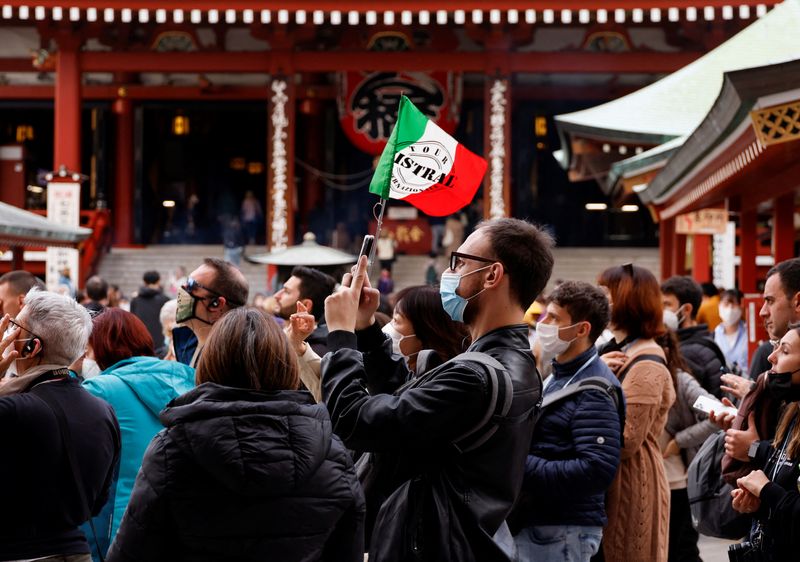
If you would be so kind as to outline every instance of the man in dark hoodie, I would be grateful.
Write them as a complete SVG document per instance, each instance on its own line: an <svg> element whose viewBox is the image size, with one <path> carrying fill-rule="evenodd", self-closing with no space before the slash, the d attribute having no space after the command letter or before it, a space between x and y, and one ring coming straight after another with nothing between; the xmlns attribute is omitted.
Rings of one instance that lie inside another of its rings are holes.
<svg viewBox="0 0 800 562"><path fill-rule="evenodd" d="M701 286L689 276L672 276L661 284L664 309L664 323L668 329L675 331L680 342L680 351L691 372L704 388L719 398L721 397L720 380L722 374L728 371L724 355L714 341L707 324L699 324L696 319L703 295Z"/></svg>
<svg viewBox="0 0 800 562"><path fill-rule="evenodd" d="M151 270L144 273L143 278L144 286L140 288L137 295L130 303L130 311L142 321L153 339L155 350L163 347L164 338L162 334L162 328L159 316L161 308L169 299L163 292L160 282L160 274L156 271Z"/></svg>

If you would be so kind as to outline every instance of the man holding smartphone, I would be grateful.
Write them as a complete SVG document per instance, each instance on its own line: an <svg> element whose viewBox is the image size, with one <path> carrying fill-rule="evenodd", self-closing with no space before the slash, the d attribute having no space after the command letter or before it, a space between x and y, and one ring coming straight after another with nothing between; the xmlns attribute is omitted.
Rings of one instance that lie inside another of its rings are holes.
<svg viewBox="0 0 800 562"><path fill-rule="evenodd" d="M516 559L515 546L505 520L520 490L533 427L533 416L541 397L541 382L528 343L524 312L548 282L553 267L552 239L533 225L517 219L496 219L482 224L450 257L450 268L442 275L442 307L454 320L465 322L474 341L468 350L479 356L459 356L390 394L369 395L366 382L383 374L367 372L357 346L357 331L372 329L379 300L378 291L370 287L366 274L367 258L361 256L354 274L343 276L343 289L327 298L325 307L331 352L323 359L322 376L323 395L336 432L350 448L375 454L375 468L390 471L394 487L378 513L370 549L370 562L414 559L418 560L504 562Z"/></svg>

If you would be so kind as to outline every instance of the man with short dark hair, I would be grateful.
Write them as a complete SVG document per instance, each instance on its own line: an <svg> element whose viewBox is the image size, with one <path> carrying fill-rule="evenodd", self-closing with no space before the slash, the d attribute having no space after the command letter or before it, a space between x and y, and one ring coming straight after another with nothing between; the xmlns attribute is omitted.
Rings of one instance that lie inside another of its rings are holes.
<svg viewBox="0 0 800 562"><path fill-rule="evenodd" d="M544 407L536 426L527 459L523 489L527 501L517 510L517 516L526 526L515 537L521 562L545 560L587 561L598 552L607 518L605 510L605 494L615 476L619 464L623 429L617 404L607 390L612 389L623 400L619 381L598 355L594 343L610 320L609 302L602 290L585 282L565 281L551 293L544 318L537 323L537 337L544 353L553 357L553 373L544 383ZM553 398L566 389L576 389L586 378L599 377L606 388L591 387L557 401Z"/></svg>
<svg viewBox="0 0 800 562"><path fill-rule="evenodd" d="M102 312L108 304L108 284L105 280L95 274L87 280L84 288L89 301L84 306L93 316Z"/></svg>
<svg viewBox="0 0 800 562"><path fill-rule="evenodd" d="M670 330L675 331L680 343L680 352L691 372L704 388L719 398L722 396L721 384L720 380L723 373L728 372L724 355L714 341L707 324L698 324L696 315L702 301L702 287L689 276L672 276L661 284L664 310L664 323Z"/></svg>
<svg viewBox="0 0 800 562"><path fill-rule="evenodd" d="M546 285L553 267L552 238L526 221L507 218L483 222L450 257L450 268L443 273L440 290L443 309L453 320L466 323L473 340L468 352L478 352L480 359L460 356L426 373L392 394L370 394L367 389L368 380L386 374L367 372L356 342L362 337L380 337L374 315L380 299L379 291L370 287L366 275L366 257L360 258L354 275L346 274L342 281L343 288L327 298L325 304L330 352L322 362L322 392L336 432L351 449L381 453L374 466L391 474L385 490L380 491L377 503L382 503L373 529L369 557L372 562L411 560L506 562L516 559L515 545L505 520L520 491L533 428L533 417L541 392L541 382L528 342L528 328L523 322L525 310Z"/></svg>
<svg viewBox="0 0 800 562"><path fill-rule="evenodd" d="M8 313L11 318L16 318L22 308L25 296L30 290L35 287L41 290L46 289L41 280L29 272L22 270L15 270L6 273L0 276L0 317Z"/></svg>
<svg viewBox="0 0 800 562"><path fill-rule="evenodd" d="M137 296L133 298L130 304L130 312L137 316L145 325L152 338L157 355L162 356L159 352L164 346L164 340L160 318L161 307L170 299L163 292L160 283L160 275L158 271L151 270L144 273L143 278L144 285L139 289Z"/></svg>
<svg viewBox="0 0 800 562"><path fill-rule="evenodd" d="M189 275L185 286L179 288L176 322L184 326L173 328L173 344L177 360L185 364L195 367L213 325L216 322L231 310L245 305L248 301L249 285L243 274L232 264L217 258L205 258L203 263Z"/></svg>
<svg viewBox="0 0 800 562"><path fill-rule="evenodd" d="M306 341L318 356L324 356L327 351L327 340L328 330L324 315L325 300L334 290L336 283L334 278L317 269L302 266L298 266L293 269L290 277L283 286L274 296L280 308L279 316L287 321L297 310L297 301L302 302L308 312L313 315L317 324L315 329Z"/></svg>
<svg viewBox="0 0 800 562"><path fill-rule="evenodd" d="M771 341L778 341L787 333L789 324L800 321L800 258L795 258L778 263L768 271L763 293L764 303L759 312ZM755 351L749 370L750 375L754 380L760 374L770 369L771 365L768 359L774 348L771 342L765 342Z"/></svg>

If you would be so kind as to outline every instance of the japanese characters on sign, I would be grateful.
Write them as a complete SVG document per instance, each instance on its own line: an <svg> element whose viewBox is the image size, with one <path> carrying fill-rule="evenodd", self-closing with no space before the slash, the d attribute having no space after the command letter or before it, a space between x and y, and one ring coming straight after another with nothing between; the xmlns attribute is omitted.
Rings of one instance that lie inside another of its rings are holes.
<svg viewBox="0 0 800 562"><path fill-rule="evenodd" d="M75 227L80 226L80 183L55 181L48 184L47 195L47 217L51 222L62 225ZM78 249L55 247L48 247L46 254L46 284L49 290L57 290L60 273L68 268L73 286L77 286L79 271L79 253Z"/></svg>
<svg viewBox="0 0 800 562"><path fill-rule="evenodd" d="M401 94L407 96L419 110L449 134L453 133L458 123L460 100L460 75L443 72L428 73L420 72L376 72L370 73L350 72L342 75L340 83L339 110L340 122L347 137L360 149L367 153L377 155L382 152L394 126Z"/></svg>
<svg viewBox="0 0 800 562"><path fill-rule="evenodd" d="M725 234L728 220L728 212L724 209L704 209L699 211L683 214L676 217L675 229L677 234Z"/></svg>

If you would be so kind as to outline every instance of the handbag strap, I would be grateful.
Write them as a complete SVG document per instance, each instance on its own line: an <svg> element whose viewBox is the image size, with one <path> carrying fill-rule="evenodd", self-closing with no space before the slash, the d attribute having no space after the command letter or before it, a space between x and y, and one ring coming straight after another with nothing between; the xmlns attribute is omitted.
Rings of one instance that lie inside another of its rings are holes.
<svg viewBox="0 0 800 562"><path fill-rule="evenodd" d="M72 444L71 434L64 411L60 403L47 393L34 392L35 388L30 391L44 402L51 409L57 420L64 450L68 460L68 467L71 475L79 494L82 503L88 510L88 520L94 536L95 545L101 562L105 562L104 556L100 547L96 531L94 527L93 520L92 508L88 501L83 482L80 476L79 466L74 448ZM69 370L65 372L69 376Z"/></svg>

